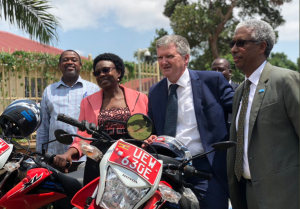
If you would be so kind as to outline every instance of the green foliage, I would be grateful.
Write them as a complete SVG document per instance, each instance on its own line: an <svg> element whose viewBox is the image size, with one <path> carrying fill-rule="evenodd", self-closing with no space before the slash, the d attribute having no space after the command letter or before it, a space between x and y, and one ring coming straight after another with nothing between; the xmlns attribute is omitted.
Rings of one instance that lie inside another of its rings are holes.
<svg viewBox="0 0 300 209"><path fill-rule="evenodd" d="M298 65L293 62L287 58L287 55L283 53L271 53L269 58L268 59L269 62L273 65L284 68L290 69L295 71L299 71L299 57L298 60Z"/></svg>
<svg viewBox="0 0 300 209"><path fill-rule="evenodd" d="M172 28L175 34L181 35L187 38L191 48L198 47L204 52L209 50L212 54L210 40L212 41L213 38L221 37L217 44L219 48L223 48L227 47L227 51L228 49L227 44L231 38L233 34L233 29L238 21L232 16L231 9L230 5L228 5L223 1L217 1L213 3L206 4L199 1L188 5L178 4L174 12L170 18ZM228 20L224 23L225 18L227 13L229 13ZM217 28L220 24L222 27Z"/></svg>
<svg viewBox="0 0 300 209"><path fill-rule="evenodd" d="M206 70L210 68L211 62L218 57L223 57L231 51L226 44L232 39L235 27L237 23L251 17L259 17L269 23L274 29L281 25L285 22L280 13L280 6L284 3L292 1L290 0L219 0L215 1L207 0L198 0L198 2L188 3L184 0L167 0L165 6L164 15L170 18L170 23L175 35L176 34L186 37L192 49L192 59L190 63L191 68L202 70ZM239 9L239 13L236 18L233 15L233 9Z"/></svg>
<svg viewBox="0 0 300 209"><path fill-rule="evenodd" d="M156 29L156 37L154 37L154 40L150 42L150 47L149 45L148 49L151 54L150 58L147 61L149 63L153 63L157 61L156 43L157 40L162 37L169 34L169 33L162 28L160 30ZM140 56L140 61L143 62L147 62L143 53ZM134 57L137 58L138 58L138 56L137 52L138 51L134 52Z"/></svg>
<svg viewBox="0 0 300 209"><path fill-rule="evenodd" d="M242 83L240 82L244 81L245 77L244 73L240 70L237 68L236 67L234 62L233 59L232 55L228 53L229 54L227 54L221 57L227 59L230 63L230 65L232 72L231 80L236 83Z"/></svg>
<svg viewBox="0 0 300 209"><path fill-rule="evenodd" d="M128 78L130 79L135 77L135 73L134 69L135 67L135 63L133 62L124 61L125 69L126 67L129 72L128 73ZM124 82L126 82L125 80Z"/></svg>
<svg viewBox="0 0 300 209"><path fill-rule="evenodd" d="M30 35L30 38L36 39L40 42L44 44L53 44L58 42L58 35L56 30L60 25L57 17L49 13L48 11L53 8L48 0L0 0L0 20L3 19L11 24L16 26Z"/></svg>
<svg viewBox="0 0 300 209"><path fill-rule="evenodd" d="M163 13L165 16L170 18L174 12L177 4L187 5L189 4L188 0L168 0L165 5L165 7L164 5L165 9Z"/></svg>
<svg viewBox="0 0 300 209"><path fill-rule="evenodd" d="M50 69L58 69L57 64L58 66L59 56L61 55L53 55L45 53L28 52L22 51L16 51L11 54L4 52L0 52L0 65L2 65L8 70L14 73L18 73L18 78L21 79L23 75L21 73L23 68L27 76L31 70L37 70L43 72L43 78L48 79L55 81L55 71L50 72ZM83 65L80 71L92 71L92 61L83 60ZM20 85L22 86L25 84L21 83ZM7 71L4 72L7 73Z"/></svg>
<svg viewBox="0 0 300 209"><path fill-rule="evenodd" d="M206 54L197 56L192 59L189 64L189 68L195 70L211 70L211 66L214 59L209 59L212 57L205 58L206 55L207 57L207 52ZM243 72L236 68L233 59L232 55L229 53L219 57L227 59L230 63L231 68L232 72L231 80L236 83L240 83L244 80L244 76ZM207 61L208 60L210 61Z"/></svg>

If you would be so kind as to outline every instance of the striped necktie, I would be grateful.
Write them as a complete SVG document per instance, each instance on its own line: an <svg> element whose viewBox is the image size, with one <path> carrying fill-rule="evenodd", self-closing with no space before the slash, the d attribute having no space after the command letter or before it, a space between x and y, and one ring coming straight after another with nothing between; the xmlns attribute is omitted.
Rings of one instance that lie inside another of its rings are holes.
<svg viewBox="0 0 300 209"><path fill-rule="evenodd" d="M236 155L234 169L238 181L240 181L243 170L243 163L244 143L244 128L246 112L247 112L248 102L250 89L251 81L247 79L246 82L246 84L243 91L242 99L242 103L239 116L238 123L237 139L236 150Z"/></svg>

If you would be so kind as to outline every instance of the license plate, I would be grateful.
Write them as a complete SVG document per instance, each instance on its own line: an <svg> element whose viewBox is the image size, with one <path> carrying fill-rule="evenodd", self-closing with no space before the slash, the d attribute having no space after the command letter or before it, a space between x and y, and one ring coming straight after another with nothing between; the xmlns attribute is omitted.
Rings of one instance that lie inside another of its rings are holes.
<svg viewBox="0 0 300 209"><path fill-rule="evenodd" d="M0 137L0 155L1 155L9 149L9 145L2 139Z"/></svg>
<svg viewBox="0 0 300 209"><path fill-rule="evenodd" d="M158 174L161 168L161 163L144 150L140 148L126 142L122 141L118 141L114 150L111 155L109 159L109 162L116 164L134 172L144 179L149 183L153 186L158 176Z"/></svg>

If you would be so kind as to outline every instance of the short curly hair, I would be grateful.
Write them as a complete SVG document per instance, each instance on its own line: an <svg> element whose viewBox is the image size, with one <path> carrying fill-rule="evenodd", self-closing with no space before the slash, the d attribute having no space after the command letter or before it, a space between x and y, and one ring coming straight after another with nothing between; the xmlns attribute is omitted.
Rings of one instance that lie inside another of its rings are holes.
<svg viewBox="0 0 300 209"><path fill-rule="evenodd" d="M99 62L103 60L105 61L109 61L113 62L116 68L116 70L120 72L121 74L119 78L119 82L121 81L124 75L125 71L125 66L123 60L118 56L114 54L110 53L104 53L99 55L94 59L93 64L93 71L95 71L95 68L98 63Z"/></svg>
<svg viewBox="0 0 300 209"><path fill-rule="evenodd" d="M236 26L235 32L238 28L245 27L251 29L252 29L251 38L256 41L264 41L268 44L264 53L266 57L267 58L268 58L272 49L274 45L276 40L276 36L274 31L270 24L262 20L252 19L250 19L240 23Z"/></svg>

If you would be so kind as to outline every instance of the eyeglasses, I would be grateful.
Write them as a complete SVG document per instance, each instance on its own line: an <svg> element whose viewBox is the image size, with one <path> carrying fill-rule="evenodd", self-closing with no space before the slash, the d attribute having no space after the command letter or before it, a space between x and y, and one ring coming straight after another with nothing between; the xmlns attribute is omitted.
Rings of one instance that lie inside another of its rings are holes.
<svg viewBox="0 0 300 209"><path fill-rule="evenodd" d="M244 47L245 43L250 42L252 42L256 44L261 43L261 41L249 40L240 40L236 41L232 41L228 43L230 44L228 44L230 48L233 48L235 44L237 47Z"/></svg>
<svg viewBox="0 0 300 209"><path fill-rule="evenodd" d="M115 67L104 67L100 70L94 71L93 74L95 77L98 77L101 73L106 74L110 73L114 68L115 70Z"/></svg>

